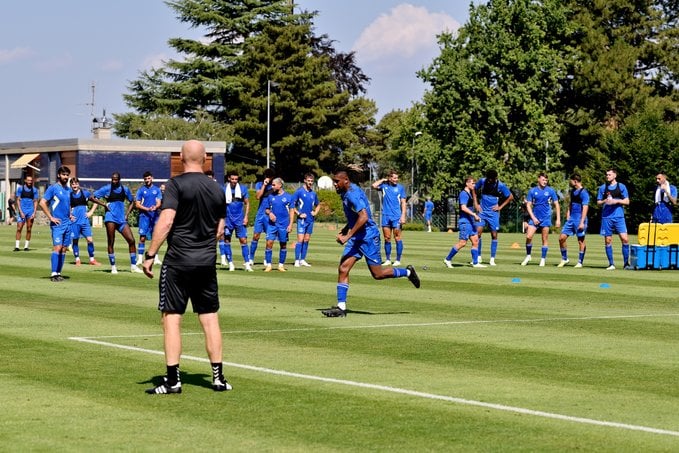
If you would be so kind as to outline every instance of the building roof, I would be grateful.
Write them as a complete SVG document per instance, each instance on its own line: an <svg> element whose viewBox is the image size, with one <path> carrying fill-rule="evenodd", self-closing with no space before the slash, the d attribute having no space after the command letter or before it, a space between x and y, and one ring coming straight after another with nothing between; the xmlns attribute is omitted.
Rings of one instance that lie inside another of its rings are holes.
<svg viewBox="0 0 679 453"><path fill-rule="evenodd" d="M65 139L0 143L0 154L17 154L68 151L76 151L119 152L179 152L184 141L168 140L142 140L120 139L89 139L69 138ZM227 144L223 141L203 141L208 154L225 154Z"/></svg>

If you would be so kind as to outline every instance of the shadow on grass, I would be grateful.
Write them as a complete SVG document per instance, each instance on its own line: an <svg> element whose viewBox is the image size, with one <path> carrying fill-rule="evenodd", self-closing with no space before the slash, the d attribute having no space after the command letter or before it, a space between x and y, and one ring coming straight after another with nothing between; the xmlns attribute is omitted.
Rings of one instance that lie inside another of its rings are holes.
<svg viewBox="0 0 679 453"><path fill-rule="evenodd" d="M364 315L395 315L406 314L410 314L413 312L406 311L384 312L377 312L369 311L355 310L347 309L346 311L347 315L351 314ZM329 309L327 308L319 308L315 310L320 312L324 311Z"/></svg>
<svg viewBox="0 0 679 453"><path fill-rule="evenodd" d="M203 373L188 373L180 370L180 375L182 386L189 385L211 389L212 389L212 385L211 376ZM157 386L163 384L165 375L158 375L160 376L155 376L148 380L137 382L140 385L146 385Z"/></svg>

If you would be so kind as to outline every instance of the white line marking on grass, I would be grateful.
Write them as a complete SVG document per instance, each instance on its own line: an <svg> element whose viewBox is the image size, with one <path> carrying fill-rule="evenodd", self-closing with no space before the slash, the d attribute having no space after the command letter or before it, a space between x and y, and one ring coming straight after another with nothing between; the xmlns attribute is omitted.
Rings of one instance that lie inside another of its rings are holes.
<svg viewBox="0 0 679 453"><path fill-rule="evenodd" d="M567 317L545 318L521 319L479 320L453 321L449 321L417 323L381 324L365 325L343 326L315 327L280 329L242 330L223 331L222 334L277 333L305 331L338 330L347 330L412 327L428 327L453 325L512 323L548 322L571 321L605 320L610 319L627 319L653 317L674 317L679 316L679 313L661 313L657 314L615 315L588 317ZM155 337L164 335L160 334L136 335L119 335L80 337L77 338L102 339ZM203 332L187 332L182 335L203 335Z"/></svg>
<svg viewBox="0 0 679 453"><path fill-rule="evenodd" d="M501 411L522 414L583 424L593 425L679 437L679 432L651 427L572 416L518 407L434 394L394 387L312 375L298 373L224 361L225 366L281 376L317 381L328 383L369 389L434 400L439 400L463 405L481 407ZM162 356L165 352L155 350L106 342L83 337L69 337L70 340L131 351L147 353ZM187 355L181 355L182 359L200 362L209 363L209 359Z"/></svg>

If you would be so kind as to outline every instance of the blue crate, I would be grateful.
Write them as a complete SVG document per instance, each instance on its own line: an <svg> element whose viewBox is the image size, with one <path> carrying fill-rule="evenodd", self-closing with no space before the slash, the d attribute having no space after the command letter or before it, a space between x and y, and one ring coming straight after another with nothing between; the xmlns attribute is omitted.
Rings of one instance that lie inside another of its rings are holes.
<svg viewBox="0 0 679 453"><path fill-rule="evenodd" d="M656 246L632 245L631 250L631 265L636 269L670 269L670 246ZM675 265L677 257L674 253Z"/></svg>

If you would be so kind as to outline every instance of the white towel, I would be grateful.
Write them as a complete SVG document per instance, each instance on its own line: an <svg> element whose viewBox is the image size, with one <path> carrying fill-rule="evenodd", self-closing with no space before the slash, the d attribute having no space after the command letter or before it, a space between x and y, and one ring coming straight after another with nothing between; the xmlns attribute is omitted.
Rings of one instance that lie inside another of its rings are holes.
<svg viewBox="0 0 679 453"><path fill-rule="evenodd" d="M242 200L242 195L241 188L240 184L237 184L234 189L234 193L232 193L231 186L230 184L227 184L225 192L226 202L228 205L232 202L234 198L239 201Z"/></svg>

